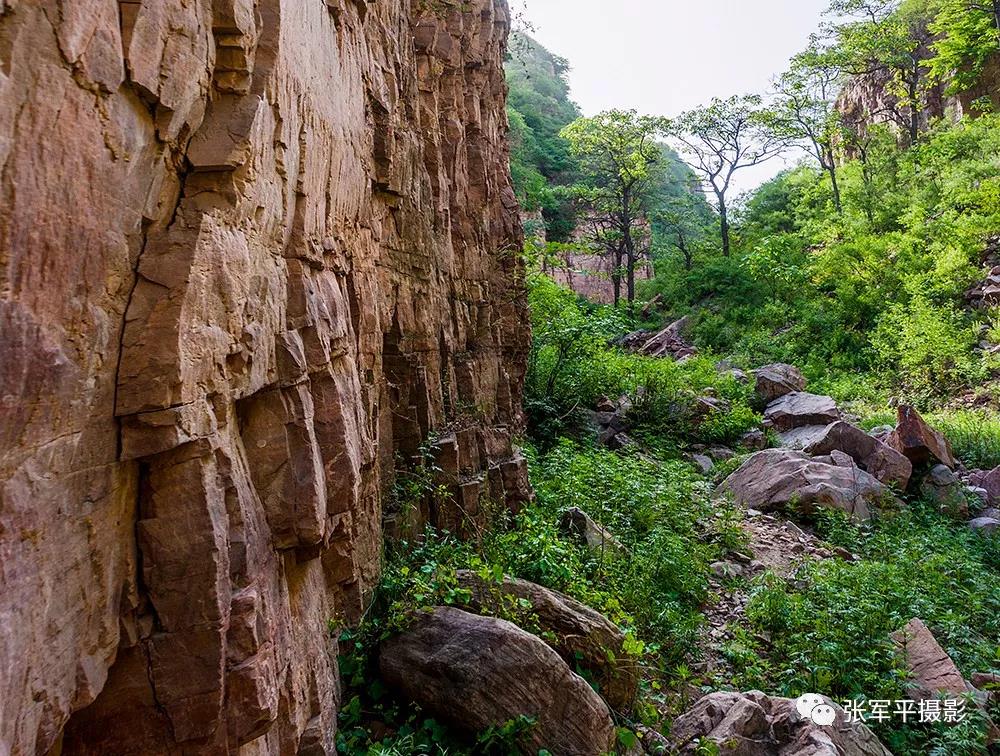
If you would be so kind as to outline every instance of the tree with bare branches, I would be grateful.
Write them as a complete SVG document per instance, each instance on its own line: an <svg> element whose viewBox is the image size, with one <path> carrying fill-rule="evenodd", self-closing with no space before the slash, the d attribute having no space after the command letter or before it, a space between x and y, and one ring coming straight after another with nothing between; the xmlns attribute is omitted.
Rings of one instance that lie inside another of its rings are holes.
<svg viewBox="0 0 1000 756"><path fill-rule="evenodd" d="M670 131L682 154L702 179L707 189L714 197L720 220L720 230L723 255L729 257L731 248L731 232L728 199L735 175L741 170L761 164L778 156L789 147L790 138L786 130L779 128L779 120L774 112L764 107L762 97L755 95L731 97L725 100L715 98L709 105L684 113L672 122Z"/></svg>

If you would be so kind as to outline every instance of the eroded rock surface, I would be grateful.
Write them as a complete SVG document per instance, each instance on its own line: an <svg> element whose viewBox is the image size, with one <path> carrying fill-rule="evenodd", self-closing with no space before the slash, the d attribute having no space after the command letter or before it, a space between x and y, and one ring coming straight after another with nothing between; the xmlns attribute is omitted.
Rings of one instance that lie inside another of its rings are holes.
<svg viewBox="0 0 1000 756"><path fill-rule="evenodd" d="M916 466L923 466L941 463L953 470L957 465L949 443L943 434L931 428L914 408L907 406L900 406L897 411L898 419L896 428L886 440L887 444L906 456Z"/></svg>
<svg viewBox="0 0 1000 756"><path fill-rule="evenodd" d="M521 752L532 755L542 748L569 756L598 756L611 750L616 734L607 705L582 678L573 673L560 656L539 638L506 621L472 614L455 608L440 607L416 617L409 630L383 643L379 663L384 679L429 712L458 727L473 733L525 716L538 720L528 732Z"/></svg>
<svg viewBox="0 0 1000 756"><path fill-rule="evenodd" d="M763 512L778 510L807 510L822 507L840 510L861 521L870 519L873 507L892 498L889 489L868 473L856 466L851 458L842 452L835 451L829 456L811 457L805 453L781 449L769 449L754 454L721 484L720 490L731 495L738 504Z"/></svg>
<svg viewBox="0 0 1000 756"><path fill-rule="evenodd" d="M585 670L608 705L619 714L630 714L634 706L639 684L639 661L627 649L626 638L621 629L597 611L563 594L525 580L505 578L499 583L484 580L472 571L459 571L458 578L461 585L470 591L472 597L466 607L476 612L498 617L503 612L526 613L526 621L539 630L541 636L572 668Z"/></svg>
<svg viewBox="0 0 1000 756"><path fill-rule="evenodd" d="M789 393L804 391L806 387L806 379L798 368L792 365L781 363L767 365L753 371L755 382L755 389L758 400L766 405Z"/></svg>
<svg viewBox="0 0 1000 756"><path fill-rule="evenodd" d="M804 448L807 453L815 455L823 455L838 450L848 454L861 468L887 485L894 485L900 490L905 490L912 474L912 464L903 454L851 424L843 421L838 421L824 428L821 433L807 443Z"/></svg>
<svg viewBox="0 0 1000 756"><path fill-rule="evenodd" d="M525 463L512 452L527 339L518 257L520 228L507 168L503 57L509 19L504 0L444 0L432 3L263 0L49 0L0 4L0 584L0 753L45 753L62 736L62 753L328 753L334 750L338 690L335 651L326 622L354 619L377 573L383 517L400 530L429 519L456 528L461 511L480 518L485 500L526 497ZM406 517L382 507L397 459L412 457L434 430L452 495Z"/></svg>
<svg viewBox="0 0 1000 756"><path fill-rule="evenodd" d="M688 711L674 721L670 735L678 753L701 753L709 742L718 746L721 753L737 756L892 756L867 726L859 723L849 723L843 709L828 699L822 699L835 718L832 725L823 726L800 714L795 700L768 696L757 691L747 693L721 692L711 694L701 699Z"/></svg>
<svg viewBox="0 0 1000 756"><path fill-rule="evenodd" d="M782 396L769 404L764 413L764 423L780 433L810 426L825 426L841 419L841 413L835 401L830 397L817 395L805 392L792 392Z"/></svg>

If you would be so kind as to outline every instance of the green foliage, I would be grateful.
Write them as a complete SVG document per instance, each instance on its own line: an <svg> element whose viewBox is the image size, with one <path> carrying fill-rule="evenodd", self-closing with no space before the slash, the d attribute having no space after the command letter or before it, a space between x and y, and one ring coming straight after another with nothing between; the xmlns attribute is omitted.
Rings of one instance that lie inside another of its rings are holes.
<svg viewBox="0 0 1000 756"><path fill-rule="evenodd" d="M997 665L1000 636L1000 587L996 579L995 545L941 516L933 506L914 506L897 516L863 529L831 514L820 525L821 531L862 554L858 563L829 560L804 565L791 583L769 573L756 580L746 613L752 633L768 633L771 640L765 649L749 637L756 652L744 659L749 682L795 697L805 691L816 691L840 700L858 697L873 699L905 699L905 676L888 636L917 615L931 626L942 645L966 674ZM893 752L923 754L929 742L955 742L971 734L925 730L895 722L881 726L878 732Z"/></svg>
<svg viewBox="0 0 1000 756"><path fill-rule="evenodd" d="M935 57L931 59L929 66L931 75L938 80L950 82L951 93L957 93L972 88L977 84L985 66L990 57L1000 52L1000 6L991 0L941 0L941 7L929 29L938 37L934 47Z"/></svg>
<svg viewBox="0 0 1000 756"><path fill-rule="evenodd" d="M568 142L560 136L560 129L580 116L578 108L570 99L566 77L568 62L552 54L526 34L516 33L511 37L509 58L506 64L508 88L508 115L511 127L511 168L515 189L522 206L529 211L541 211L545 220L547 235L551 241L567 241L575 226L575 217L571 203L558 190L558 186L572 182L577 166L570 153Z"/></svg>
<svg viewBox="0 0 1000 756"><path fill-rule="evenodd" d="M954 453L970 469L992 470L1000 465L1000 418L993 412L982 410L961 410L963 411L939 412L927 417L934 427L944 433L952 445Z"/></svg>
<svg viewBox="0 0 1000 756"><path fill-rule="evenodd" d="M663 260L648 295L658 291L673 310L693 309L697 344L752 364L784 360L798 365L818 384L834 383L836 376L870 375L883 389L930 406L957 391L983 383L996 366L975 350L981 327L990 323L988 314L964 310L964 292L985 274L981 261L990 239L1000 232L1000 118L990 115L933 130L914 148L904 149L876 130L870 137L865 158L844 165L839 173L844 213L832 212L830 176L808 166L787 171L755 192L741 211L733 260L707 256L690 272L677 261Z"/></svg>
<svg viewBox="0 0 1000 756"><path fill-rule="evenodd" d="M573 423L602 396L617 398L622 395L631 396L634 407L630 418L638 434L650 441L669 446L686 437L713 442L731 441L756 424L757 418L750 409L750 390L730 376L718 374L713 357L705 354L684 363L635 355L608 345L611 339L628 331L628 325L620 309L590 305L542 274L530 277L529 297L534 335L525 390L525 405L534 439L544 447L566 432L584 430ZM729 412L711 413L703 419L695 415L695 400L709 390L729 404Z"/></svg>

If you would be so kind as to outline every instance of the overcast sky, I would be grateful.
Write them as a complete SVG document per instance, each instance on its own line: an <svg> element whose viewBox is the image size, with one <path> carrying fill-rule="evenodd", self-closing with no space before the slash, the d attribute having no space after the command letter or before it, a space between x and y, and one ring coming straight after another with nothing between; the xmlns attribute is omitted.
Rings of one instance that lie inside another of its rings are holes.
<svg viewBox="0 0 1000 756"><path fill-rule="evenodd" d="M765 91L771 79L783 70L790 56L804 48L811 33L816 31L829 0L512 0L513 7L523 7L525 16L534 28L529 32L554 53L570 60L572 96L588 116L610 108L635 109L643 113L672 116L717 97ZM751 188L782 168L775 163L758 171L748 170L739 183L741 189Z"/></svg>

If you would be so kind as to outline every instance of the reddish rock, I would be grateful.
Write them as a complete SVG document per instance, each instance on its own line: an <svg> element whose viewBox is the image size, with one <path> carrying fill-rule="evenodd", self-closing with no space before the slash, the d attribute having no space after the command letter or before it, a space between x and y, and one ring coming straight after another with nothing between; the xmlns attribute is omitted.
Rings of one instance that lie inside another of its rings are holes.
<svg viewBox="0 0 1000 756"><path fill-rule="evenodd" d="M892 640L905 660L909 674L908 686L911 697L918 699L952 698L959 700L975 690L964 678L956 665L940 645L933 634L919 618L914 618L901 630L892 635ZM985 716L991 744L1000 740L1000 729L989 718Z"/></svg>
<svg viewBox="0 0 1000 756"><path fill-rule="evenodd" d="M633 710L639 683L639 661L627 651L625 635L618 627L600 613L565 595L524 580L505 578L499 583L485 581L470 571L459 571L458 577L461 585L471 591L471 597L466 609L491 616L511 612L513 607L522 606L526 619L540 631L540 635L572 668L585 670L599 693L613 711L627 715Z"/></svg>
<svg viewBox="0 0 1000 756"><path fill-rule="evenodd" d="M949 444L944 435L930 427L913 407L901 406L898 410L898 422L895 430L886 441L887 444L906 456L916 466L941 463L953 470L957 464Z"/></svg>
<svg viewBox="0 0 1000 756"><path fill-rule="evenodd" d="M974 471L970 477L969 483L974 486L982 489L986 491L988 498L987 504L991 506L1000 506L1000 466L990 471Z"/></svg>
<svg viewBox="0 0 1000 756"><path fill-rule="evenodd" d="M913 618L904 629L893 634L893 641L903 654L910 674L909 686L914 698L933 699L943 694L955 697L961 696L969 691L969 687L959 670L928 628L919 618Z"/></svg>
<svg viewBox="0 0 1000 756"><path fill-rule="evenodd" d="M806 387L806 380L799 369L792 365L777 363L775 364L767 365L753 371L756 384L756 394L759 401L763 404L768 404L785 395L794 392L803 392Z"/></svg>
<svg viewBox="0 0 1000 756"><path fill-rule="evenodd" d="M840 510L861 521L870 519L873 507L892 499L890 490L872 476L857 467L847 455L836 451L826 457L811 457L801 452L779 449L769 449L753 455L720 485L720 491L727 493L739 504L761 512L783 509L823 507Z"/></svg>
<svg viewBox="0 0 1000 756"><path fill-rule="evenodd" d="M356 619L378 574L383 518L381 492L390 488L397 459L412 460L432 432L465 431L456 451L459 475L447 500L415 508L410 526L486 518L485 500L515 504L529 497L525 462L513 452L528 341L517 203L509 180L503 61L510 16L503 0L421 4L340 0L298 3L207 0L0 4L0 255L0 675L0 753L47 753L61 735L63 754L235 753L252 741L254 753L332 753L335 741L339 683L327 622Z"/></svg>
<svg viewBox="0 0 1000 756"><path fill-rule="evenodd" d="M737 756L863 756L892 756L865 724L850 722L840 706L829 699L820 698L820 705L827 706L834 724L823 726L800 714L795 700L768 696L757 691L747 693L717 692L701 698L691 709L675 719L671 728L671 740L678 754L700 754L710 744L720 748L720 752Z"/></svg>
<svg viewBox="0 0 1000 756"><path fill-rule="evenodd" d="M908 459L896 450L847 422L839 421L828 426L815 438L811 439L804 449L807 454L824 455L836 450L846 453L856 462L859 467L872 475L884 484L893 485L902 490L907 487L912 473L912 465Z"/></svg>
<svg viewBox="0 0 1000 756"><path fill-rule="evenodd" d="M537 637L506 621L476 615L450 607L440 607L417 616L409 630L382 643L379 662L383 677L392 686L437 718L473 734L524 716L535 718L537 723L526 734L520 750L531 755L542 749L569 756L598 756L611 750L616 735L608 707L586 682L574 673L558 654Z"/></svg>

